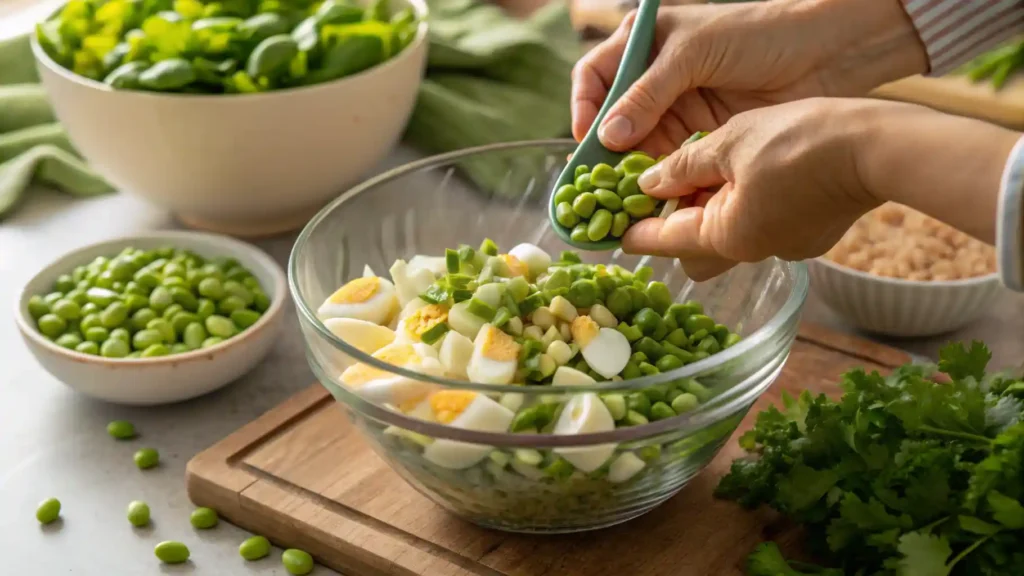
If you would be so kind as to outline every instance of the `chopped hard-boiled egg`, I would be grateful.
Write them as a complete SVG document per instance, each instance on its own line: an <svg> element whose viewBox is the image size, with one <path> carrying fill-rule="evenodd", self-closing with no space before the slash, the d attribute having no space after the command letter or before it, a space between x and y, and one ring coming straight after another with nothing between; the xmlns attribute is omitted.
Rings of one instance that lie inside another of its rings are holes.
<svg viewBox="0 0 1024 576"><path fill-rule="evenodd" d="M456 331L449 331L444 337L440 347L438 357L447 374L452 377L464 379L468 378L467 369L474 351L473 341Z"/></svg>
<svg viewBox="0 0 1024 576"><path fill-rule="evenodd" d="M323 320L331 318L354 318L380 325L387 325L398 308L395 286L387 280L374 276L365 276L350 281L333 293L318 309L318 316Z"/></svg>
<svg viewBox="0 0 1024 576"><path fill-rule="evenodd" d="M452 329L471 339L475 339L486 321L472 313L468 311L469 301L464 301L454 304L449 312L449 324Z"/></svg>
<svg viewBox="0 0 1024 576"><path fill-rule="evenodd" d="M330 318L324 321L325 326L336 336L365 353L372 354L395 340L395 333L386 327L363 320L351 318Z"/></svg>
<svg viewBox="0 0 1024 576"><path fill-rule="evenodd" d="M513 337L490 324L484 324L477 335L474 342L474 351L467 367L467 373L471 381L475 382L493 384L508 384L512 382L518 366L518 358L520 347Z"/></svg>
<svg viewBox="0 0 1024 576"><path fill-rule="evenodd" d="M369 400L376 402L389 404L403 408L417 403L436 387L432 384L413 379L362 363L358 363L348 368L342 373L340 378L343 384ZM409 370L435 376L442 376L444 371L432 348L425 345L394 342L379 349L371 355L376 359Z"/></svg>
<svg viewBox="0 0 1024 576"><path fill-rule="evenodd" d="M403 307L427 290L436 278L433 272L425 267L418 267L414 268L401 259L395 262L389 270L397 292L399 303Z"/></svg>
<svg viewBox="0 0 1024 576"><path fill-rule="evenodd" d="M471 391L451 390L442 390L432 394L423 402L427 407L418 406L415 411L420 412L428 410L435 421L457 428L487 432L502 432L506 431L514 416L513 412L485 395ZM472 466L487 456L493 447L443 439L437 439L425 449L423 455L429 461L439 466L451 469L463 469Z"/></svg>
<svg viewBox="0 0 1024 576"><path fill-rule="evenodd" d="M553 376L552 384L556 386L589 385L597 382L589 375L573 368L566 366L559 366L556 370Z"/></svg>
<svg viewBox="0 0 1024 576"><path fill-rule="evenodd" d="M429 270L436 277L444 276L447 272L446 259L443 257L437 257L422 255L415 255L409 260L408 265L409 271L414 273L419 270L424 269Z"/></svg>
<svg viewBox="0 0 1024 576"><path fill-rule="evenodd" d="M585 393L574 396L567 401L553 429L553 434L564 435L571 435L607 432L615 429L614 418L596 393ZM553 451L584 472L592 472L604 464L613 455L615 448L614 444L599 445L574 448L558 448Z"/></svg>
<svg viewBox="0 0 1024 576"><path fill-rule="evenodd" d="M435 304L428 304L418 308L398 323L396 330L398 341L412 343L421 342L424 333L443 323L447 323L448 315L448 310L446 306Z"/></svg>
<svg viewBox="0 0 1024 576"><path fill-rule="evenodd" d="M528 243L521 243L510 250L508 254L514 257L524 264L528 267L530 277L535 278L547 271L553 259L543 250L535 245Z"/></svg>
<svg viewBox="0 0 1024 576"><path fill-rule="evenodd" d="M527 265L514 256L507 254L503 254L498 257L502 263L502 276L512 277L519 276L529 276L529 269Z"/></svg>
<svg viewBox="0 0 1024 576"><path fill-rule="evenodd" d="M618 374L624 369L631 355L631 348L629 342L623 334L614 328L602 328L589 316L578 316L572 323L571 330L574 341L579 345L581 353L589 366L596 372L609 379Z"/></svg>
<svg viewBox="0 0 1024 576"><path fill-rule="evenodd" d="M614 459L609 467L607 479L613 483L619 483L627 481L643 469L646 465L644 461L631 452L624 452Z"/></svg>

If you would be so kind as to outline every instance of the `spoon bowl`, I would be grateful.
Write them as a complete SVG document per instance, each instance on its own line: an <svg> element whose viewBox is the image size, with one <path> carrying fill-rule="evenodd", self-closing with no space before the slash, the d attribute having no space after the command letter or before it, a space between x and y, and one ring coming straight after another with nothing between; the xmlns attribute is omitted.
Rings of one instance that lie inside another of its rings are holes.
<svg viewBox="0 0 1024 576"><path fill-rule="evenodd" d="M638 11L615 78L607 96L595 120L560 175L550 194L548 215L553 229L562 240L576 248L588 251L605 251L617 249L621 243L621 239L611 237L595 242L578 242L571 239L571 231L557 222L554 195L561 186L575 182L575 169L581 165L594 166L600 163L616 166L625 154L609 150L603 146L598 137L598 128L609 110L642 75L646 71L655 34L655 26L660 0L640 0Z"/></svg>

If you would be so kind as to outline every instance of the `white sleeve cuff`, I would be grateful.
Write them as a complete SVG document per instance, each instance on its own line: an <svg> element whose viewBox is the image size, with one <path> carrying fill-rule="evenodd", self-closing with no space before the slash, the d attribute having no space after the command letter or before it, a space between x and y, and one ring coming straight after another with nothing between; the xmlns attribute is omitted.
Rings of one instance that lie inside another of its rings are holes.
<svg viewBox="0 0 1024 576"><path fill-rule="evenodd" d="M998 268L1003 284L1013 291L1024 292L1024 177L1024 137L1021 137L1012 150L1007 161L1001 180L997 213L996 244Z"/></svg>

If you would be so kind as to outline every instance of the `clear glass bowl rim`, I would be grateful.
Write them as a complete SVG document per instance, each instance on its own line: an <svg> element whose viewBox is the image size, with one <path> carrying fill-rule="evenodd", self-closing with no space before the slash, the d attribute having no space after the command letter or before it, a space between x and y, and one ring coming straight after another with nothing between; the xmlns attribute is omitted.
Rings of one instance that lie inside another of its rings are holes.
<svg viewBox="0 0 1024 576"><path fill-rule="evenodd" d="M492 385L432 376L404 369L379 360L346 343L331 332L302 297L297 278L299 257L317 227L346 202L386 182L421 170L434 168L483 153L507 151L523 148L552 148L551 153L577 145L573 139L547 139L490 144L432 156L396 167L351 188L322 208L304 227L294 243L288 262L288 287L299 314L315 331L319 337L354 360L397 375L454 389L493 393L525 393L523 385ZM795 319L807 297L809 286L809 277L805 263L778 260L778 265L787 268L794 277L793 288L777 313L762 326L733 346L700 361L666 372L618 382L610 381L590 385L544 386L544 394L565 394L629 392L683 378L694 377L737 359L756 349ZM353 394L346 394L361 411L372 417L437 437L436 431L452 430L448 427L424 422L384 409ZM670 430L678 427L663 425L683 419L692 419L720 403L710 402L689 413L660 421L624 429L637 431L654 428ZM523 440L542 437L547 435L478 433L467 436L512 436ZM612 433L576 435L577 440L594 435L594 441L568 443L564 445L596 444L605 441L601 437ZM748 377L744 382L733 387L734 396L743 392L741 386L753 387L757 383ZM335 377L321 373L312 357L311 362L318 377L334 381Z"/></svg>

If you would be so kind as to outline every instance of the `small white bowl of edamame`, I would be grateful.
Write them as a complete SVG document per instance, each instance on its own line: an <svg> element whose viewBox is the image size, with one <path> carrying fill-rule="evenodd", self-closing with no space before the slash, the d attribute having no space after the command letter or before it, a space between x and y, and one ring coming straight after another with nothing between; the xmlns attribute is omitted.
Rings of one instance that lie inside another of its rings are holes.
<svg viewBox="0 0 1024 576"><path fill-rule="evenodd" d="M15 320L26 344L45 370L69 387L94 398L120 404L153 405L175 402L203 395L231 383L255 367L271 349L281 326L287 293L283 271L268 255L252 245L224 236L194 232L162 231L104 241L77 249L48 264L25 285L16 301Z"/></svg>

